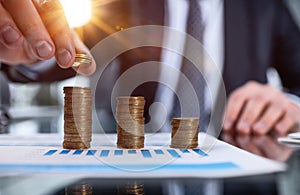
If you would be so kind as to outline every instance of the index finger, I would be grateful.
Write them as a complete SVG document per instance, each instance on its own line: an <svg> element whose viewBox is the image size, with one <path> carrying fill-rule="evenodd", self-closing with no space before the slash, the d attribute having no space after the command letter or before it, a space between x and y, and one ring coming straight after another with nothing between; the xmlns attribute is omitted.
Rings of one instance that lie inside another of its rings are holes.
<svg viewBox="0 0 300 195"><path fill-rule="evenodd" d="M31 53L37 58L42 60L44 59L48 59L54 55L55 48L50 36L41 19L36 9L31 0L21 0L23 1L15 0L1 0L2 4L5 8L10 14L14 21L16 25L23 35L28 42L30 46Z"/></svg>
<svg viewBox="0 0 300 195"><path fill-rule="evenodd" d="M234 93L229 96L228 102L226 107L225 120L223 129L226 131L228 131L232 128L233 128L238 119L239 115L248 99L248 96L244 92L243 88L241 88L237 90L233 92Z"/></svg>
<svg viewBox="0 0 300 195"><path fill-rule="evenodd" d="M62 68L69 68L74 63L75 55L75 46L72 35L71 30L69 26L62 6L59 0L35 0L35 5L48 31L51 37L54 42L56 47L56 51L55 55L58 63Z"/></svg>

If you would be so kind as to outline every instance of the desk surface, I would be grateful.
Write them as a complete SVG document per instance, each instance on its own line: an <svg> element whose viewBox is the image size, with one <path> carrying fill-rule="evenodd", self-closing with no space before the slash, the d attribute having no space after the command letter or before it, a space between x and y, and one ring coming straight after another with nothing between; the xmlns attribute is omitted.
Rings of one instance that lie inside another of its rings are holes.
<svg viewBox="0 0 300 195"><path fill-rule="evenodd" d="M242 136L222 135L221 139L240 148L261 156L287 164L287 170L282 172L230 178L212 178L208 179L198 178L178 178L174 177L133 179L135 178L109 179L104 179L92 177L76 177L73 175L57 175L37 174L11 175L0 178L0 194L20 194L20 190L24 194L70 194L79 191L83 192L88 190L94 194L131 194L128 192L133 191L137 194L142 191L146 194L228 194L300 194L300 189L299 185L300 177L300 151L296 148L292 148L278 143L276 137L268 136L252 137L254 136ZM43 133L61 133L55 129L57 120L50 118L44 118L41 120L28 120L16 121L2 128L2 132L14 135L24 133L28 134ZM29 125L36 129L35 131L19 132L20 125Z"/></svg>

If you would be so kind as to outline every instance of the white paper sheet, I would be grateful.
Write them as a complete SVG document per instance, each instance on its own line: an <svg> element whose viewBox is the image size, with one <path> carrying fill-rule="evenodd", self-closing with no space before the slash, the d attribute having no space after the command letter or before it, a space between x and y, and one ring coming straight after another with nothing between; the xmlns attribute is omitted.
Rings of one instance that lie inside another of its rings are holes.
<svg viewBox="0 0 300 195"><path fill-rule="evenodd" d="M282 137L278 138L278 142L289 145L289 146L299 148L300 146L300 132L295 132L297 133L292 133L288 134L288 136L286 137Z"/></svg>
<svg viewBox="0 0 300 195"><path fill-rule="evenodd" d="M66 150L61 147L62 139L62 135L50 135L44 134L26 137L20 136L0 135L0 175L32 173L53 174L72 174L92 177L113 178L168 178L173 177L188 178L192 177L203 178L222 178L279 172L285 170L285 165L281 163L273 161L254 155L204 134L199 134L199 148L195 149L183 150L169 148L170 138L169 134L164 133L160 134L146 135L146 141L145 148L141 150L124 150L116 147L116 134L104 135L93 135L92 147L88 150ZM208 139L211 146L205 145Z"/></svg>

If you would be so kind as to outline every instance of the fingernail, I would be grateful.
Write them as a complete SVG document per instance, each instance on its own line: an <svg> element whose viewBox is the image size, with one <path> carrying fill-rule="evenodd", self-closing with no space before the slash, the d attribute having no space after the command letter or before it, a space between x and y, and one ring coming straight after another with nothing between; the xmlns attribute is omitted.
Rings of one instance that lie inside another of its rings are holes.
<svg viewBox="0 0 300 195"><path fill-rule="evenodd" d="M53 50L53 47L46 41L39 41L36 45L36 47L35 45L37 55L41 58L45 58L50 56Z"/></svg>
<svg viewBox="0 0 300 195"><path fill-rule="evenodd" d="M223 126L225 130L227 130L231 128L232 126L232 122L227 120L225 121Z"/></svg>
<svg viewBox="0 0 300 195"><path fill-rule="evenodd" d="M5 43L7 44L11 44L17 41L21 36L15 29L10 26L7 26L3 28L1 33L2 35L2 37Z"/></svg>
<svg viewBox="0 0 300 195"><path fill-rule="evenodd" d="M261 122L259 122L257 123L253 126L253 128L257 133L264 133L265 131L266 126L265 123Z"/></svg>
<svg viewBox="0 0 300 195"><path fill-rule="evenodd" d="M284 125L283 125L279 123L279 124L276 125L276 129L280 132L284 132L285 130L285 129Z"/></svg>
<svg viewBox="0 0 300 195"><path fill-rule="evenodd" d="M57 60L60 65L65 66L69 64L72 58L72 56L70 52L66 49L59 49L57 53Z"/></svg>
<svg viewBox="0 0 300 195"><path fill-rule="evenodd" d="M237 128L245 133L248 133L250 130L250 124L248 122L242 121L238 124Z"/></svg>

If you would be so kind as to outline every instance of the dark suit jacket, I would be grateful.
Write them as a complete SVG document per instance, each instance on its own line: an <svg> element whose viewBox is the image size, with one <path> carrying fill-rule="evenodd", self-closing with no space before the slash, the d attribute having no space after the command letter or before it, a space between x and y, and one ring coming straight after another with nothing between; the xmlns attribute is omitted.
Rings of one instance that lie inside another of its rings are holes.
<svg viewBox="0 0 300 195"><path fill-rule="evenodd" d="M233 90L251 80L253 80L263 83L267 83L266 72L269 67L275 67L279 73L281 77L283 85L288 92L300 95L300 33L289 13L281 0L224 0L224 42L225 59L224 63L223 76L227 93L230 94ZM120 1L114 1L113 5L108 5L103 7L104 13L116 13L112 18L109 14L102 20L110 24L103 31L99 31L96 39L106 35L107 29L126 28L141 25L164 25L165 17L167 16L166 9L167 4L165 0L124 0ZM160 60L160 48L139 48L123 53L120 57L122 72L132 65L151 60ZM143 95L147 98L145 110L148 114L148 108L153 100L153 96L146 94L155 94L156 85L148 83L135 90L134 95ZM104 107L110 100L110 91L96 96L98 107ZM104 91L101 87L101 83L105 87L109 84L113 85L115 81L107 82L100 79L98 89ZM222 120L222 112L220 110L218 118ZM92 45L93 41L89 40L88 44ZM151 35L145 35L146 38ZM114 72L108 70L107 72Z"/></svg>
<svg viewBox="0 0 300 195"><path fill-rule="evenodd" d="M255 80L264 83L266 82L266 70L272 66L276 68L280 75L284 86L290 92L300 95L300 33L285 6L281 0L224 0L224 9L225 13L224 22L225 26L224 31L225 37L225 59L223 76L228 93L250 80ZM121 26L126 28L132 26L153 24L158 25L163 25L167 3L163 0L123 0L120 7L124 10L113 12L120 14L112 19L107 18L107 21L111 22L111 26ZM151 52L147 51L147 57L151 56ZM153 51L154 59L156 56ZM117 17L120 15L123 19Z"/></svg>

